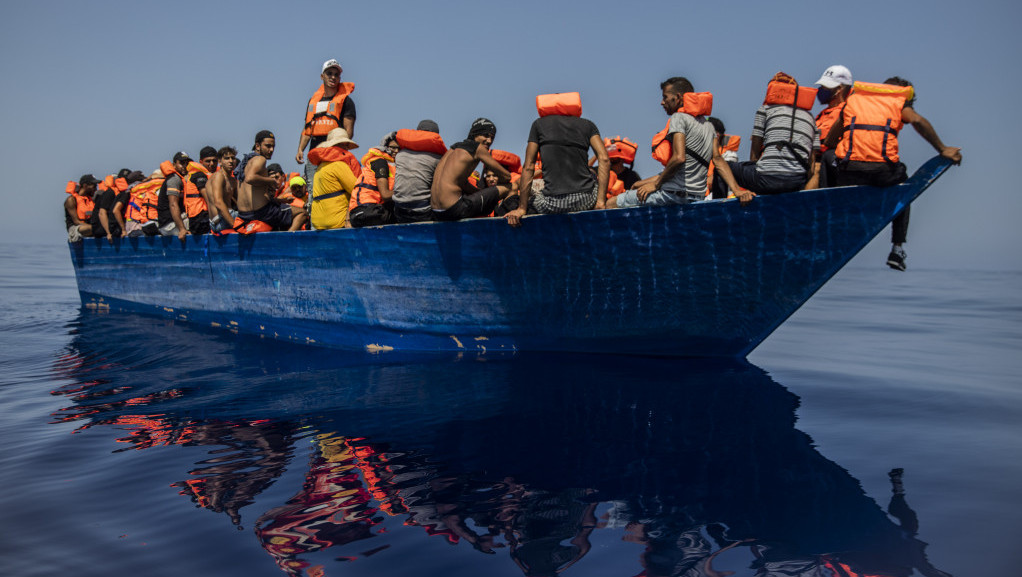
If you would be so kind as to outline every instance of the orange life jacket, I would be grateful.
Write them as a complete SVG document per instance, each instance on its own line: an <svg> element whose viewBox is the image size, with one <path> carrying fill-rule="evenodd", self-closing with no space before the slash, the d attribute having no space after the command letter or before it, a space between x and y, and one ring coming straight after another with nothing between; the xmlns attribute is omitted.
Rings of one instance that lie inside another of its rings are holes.
<svg viewBox="0 0 1022 577"><path fill-rule="evenodd" d="M494 159L511 173L520 173L522 166L521 159L518 155L505 151L497 149L490 149L490 154Z"/></svg>
<svg viewBox="0 0 1022 577"><path fill-rule="evenodd" d="M135 185L131 190L129 202L126 213L125 218L143 224L151 220L157 222L158 216L157 207L159 191L165 179L157 178L144 181Z"/></svg>
<svg viewBox="0 0 1022 577"><path fill-rule="evenodd" d="M550 115L559 115L581 117L582 111L580 93L576 92L570 92L568 93L561 93L537 95L536 100L537 109L540 117L544 117Z"/></svg>
<svg viewBox="0 0 1022 577"><path fill-rule="evenodd" d="M437 133L426 131L407 129L401 129L396 132L395 138L402 149L408 149L413 151L433 153L439 155L446 153L447 149L440 135Z"/></svg>
<svg viewBox="0 0 1022 577"><path fill-rule="evenodd" d="M193 176L200 173L204 174L207 180L212 176L205 166L197 162L191 161L187 167L187 175L183 178L184 184L182 194L185 210L189 218L193 218L205 211L209 210L204 196L201 191L192 180Z"/></svg>
<svg viewBox="0 0 1022 577"><path fill-rule="evenodd" d="M394 160L389 154L376 148L371 148L361 157L361 171L351 194L349 202L349 213L358 206L364 204L382 204L382 198L379 191L377 178L370 165L374 160L383 159L387 161L389 168L388 184L391 191L393 190L395 169Z"/></svg>
<svg viewBox="0 0 1022 577"><path fill-rule="evenodd" d="M837 158L844 161L886 162L899 163L897 134L903 126L902 113L905 103L913 97L913 88L875 83L855 82L852 90L842 110L843 134L835 150Z"/></svg>
<svg viewBox="0 0 1022 577"><path fill-rule="evenodd" d="M704 116L712 113L712 94L708 92L697 93L690 92L683 95L683 106L676 111L695 116ZM667 137L670 124L669 119L665 127L652 138L652 157L666 167L673 153L673 145L671 139ZM686 154L692 156L696 161L708 167L711 159L704 159L686 146Z"/></svg>
<svg viewBox="0 0 1022 577"><path fill-rule="evenodd" d="M308 159L313 164L317 166L326 162L333 162L342 161L347 163L353 174L360 174L361 169L361 165L356 157L346 150L336 146L331 146L322 148L315 148L309 151Z"/></svg>
<svg viewBox="0 0 1022 577"><path fill-rule="evenodd" d="M721 152L730 151L737 153L740 146L740 136L734 135L729 135L725 134L727 141L721 148ZM713 180L715 173L715 166L712 161L708 167L708 178L706 198L712 198L712 193ZM733 197L733 194L729 194L729 198Z"/></svg>
<svg viewBox="0 0 1022 577"><path fill-rule="evenodd" d="M821 145L821 152L828 150L825 141L832 127L839 120L842 109L842 105L839 105L823 109L815 118L817 127L820 131Z"/></svg>
<svg viewBox="0 0 1022 577"><path fill-rule="evenodd" d="M609 173L607 196L609 198L616 196L625 192L625 189L623 180L619 179L612 169Z"/></svg>
<svg viewBox="0 0 1022 577"><path fill-rule="evenodd" d="M343 102L354 90L354 83L340 83L337 92L322 112L316 112L319 104L324 95L325 87L321 85L310 99L308 104L303 134L310 136L325 136L333 129L343 126L341 117Z"/></svg>
<svg viewBox="0 0 1022 577"><path fill-rule="evenodd" d="M113 175L107 175L102 182L97 185L97 191L104 191L113 189L117 192L123 192L129 189L126 179L122 178L117 178Z"/></svg>
<svg viewBox="0 0 1022 577"><path fill-rule="evenodd" d="M88 223L91 218L94 208L95 203L94 198L78 194L78 187L75 182L69 181L66 186L65 191L75 199L76 205L76 214L80 222L84 223Z"/></svg>
<svg viewBox="0 0 1022 577"><path fill-rule="evenodd" d="M817 89L816 88L776 81L772 81L768 83L766 95L764 100L764 104L769 105L785 105L794 106L806 110L811 110L816 100Z"/></svg>
<svg viewBox="0 0 1022 577"><path fill-rule="evenodd" d="M637 143L630 141L627 137L623 138L618 135L613 138L604 138L604 144L609 156L611 159L618 158L627 163L633 164L638 147Z"/></svg>

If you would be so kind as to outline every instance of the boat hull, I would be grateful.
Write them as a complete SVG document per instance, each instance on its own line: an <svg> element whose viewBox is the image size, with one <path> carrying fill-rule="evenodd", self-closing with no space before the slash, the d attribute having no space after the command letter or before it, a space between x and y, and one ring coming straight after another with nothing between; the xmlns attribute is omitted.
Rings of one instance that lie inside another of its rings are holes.
<svg viewBox="0 0 1022 577"><path fill-rule="evenodd" d="M846 187L760 197L745 207L731 201L529 217L520 229L509 227L501 218L295 233L188 237L184 243L173 237L90 239L70 245L79 290L85 307L147 313L309 344L373 350L460 350L483 351L540 350L706 357L744 357L807 300L949 166L948 162L934 157L903 185L888 188Z"/></svg>

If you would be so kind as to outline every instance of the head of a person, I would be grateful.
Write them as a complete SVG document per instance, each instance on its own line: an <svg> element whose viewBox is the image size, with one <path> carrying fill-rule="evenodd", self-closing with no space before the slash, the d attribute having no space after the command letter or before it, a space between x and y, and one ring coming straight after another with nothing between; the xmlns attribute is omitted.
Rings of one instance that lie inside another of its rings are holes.
<svg viewBox="0 0 1022 577"><path fill-rule="evenodd" d="M128 168L122 168L117 175L117 179L124 179L126 183L130 185L145 180L145 177L140 170L132 170Z"/></svg>
<svg viewBox="0 0 1022 577"><path fill-rule="evenodd" d="M323 63L321 71L321 78L324 86L328 88L335 88L339 85L341 75L343 70L339 62L335 59L329 59Z"/></svg>
<svg viewBox="0 0 1022 577"><path fill-rule="evenodd" d="M660 84L662 92L662 96L661 105L669 116L682 107L684 94L695 91L690 81L684 77L673 77L664 81Z"/></svg>
<svg viewBox="0 0 1022 577"><path fill-rule="evenodd" d="M192 161L186 152L182 151L175 153L172 159L175 171L180 175L185 175L187 172L187 166Z"/></svg>
<svg viewBox="0 0 1022 577"><path fill-rule="evenodd" d="M438 124L434 121L429 119L424 119L419 122L417 126L416 130L436 133L439 134L439 128Z"/></svg>
<svg viewBox="0 0 1022 577"><path fill-rule="evenodd" d="M303 177L298 176L290 178L289 185L289 189L291 193L295 198L304 199L307 194L307 184Z"/></svg>
<svg viewBox="0 0 1022 577"><path fill-rule="evenodd" d="M253 151L267 159L271 159L275 148L275 136L270 130L261 130L256 135L254 140Z"/></svg>
<svg viewBox="0 0 1022 577"><path fill-rule="evenodd" d="M278 186L283 185L286 178L286 176L280 164L276 163L272 163L267 166L267 173L269 177L274 178L277 182Z"/></svg>
<svg viewBox="0 0 1022 577"><path fill-rule="evenodd" d="M486 187L496 186L498 181L498 177L495 171L491 168L486 168L483 173L483 178Z"/></svg>
<svg viewBox="0 0 1022 577"><path fill-rule="evenodd" d="M816 83L819 87L817 94L817 100L822 104L839 104L846 98L853 84L853 79L852 74L847 67L840 65L834 65L827 68Z"/></svg>
<svg viewBox="0 0 1022 577"><path fill-rule="evenodd" d="M324 141L316 147L319 148L338 147L347 150L358 148L358 144L351 140L347 132L344 128L339 127L333 129L328 132Z"/></svg>
<svg viewBox="0 0 1022 577"><path fill-rule="evenodd" d="M722 142L725 135L725 126L723 122L719 119L715 117L707 117L707 121L713 126L715 131L717 135L718 143Z"/></svg>
<svg viewBox="0 0 1022 577"><path fill-rule="evenodd" d="M211 146L204 146L200 151L200 162L210 173L216 170L218 163L217 150Z"/></svg>
<svg viewBox="0 0 1022 577"><path fill-rule="evenodd" d="M232 172L237 166L238 162L237 155L237 150L233 147L229 146L225 146L217 151L217 156L219 164L227 171Z"/></svg>
<svg viewBox="0 0 1022 577"><path fill-rule="evenodd" d="M400 151L400 147L397 141L396 135L396 131L392 131L381 138L380 145L380 150L393 157L395 155Z"/></svg>
<svg viewBox="0 0 1022 577"><path fill-rule="evenodd" d="M906 101L905 106L913 107L916 101L915 93L913 84L909 80L896 76L894 76L887 79L883 82L885 84L906 87L913 87L913 97L909 100Z"/></svg>
<svg viewBox="0 0 1022 577"><path fill-rule="evenodd" d="M468 139L490 146L495 138L496 130L495 124L488 119L480 117L473 121L468 134Z"/></svg>
<svg viewBox="0 0 1022 577"><path fill-rule="evenodd" d="M97 185L100 181L91 174L85 174L80 177L78 194L85 196L92 196L96 191Z"/></svg>

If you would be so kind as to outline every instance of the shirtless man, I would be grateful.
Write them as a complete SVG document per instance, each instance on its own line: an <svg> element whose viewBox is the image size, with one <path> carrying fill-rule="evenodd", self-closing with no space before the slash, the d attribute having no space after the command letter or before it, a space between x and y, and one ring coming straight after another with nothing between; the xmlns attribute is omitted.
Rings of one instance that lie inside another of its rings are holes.
<svg viewBox="0 0 1022 577"><path fill-rule="evenodd" d="M237 211L231 208L237 204L238 183L233 171L237 165L237 151L233 147L224 146L217 153L217 157L222 168L214 173L207 186L213 201L213 212L214 216L211 220L211 228L218 233L226 228L232 228L234 219L237 215Z"/></svg>
<svg viewBox="0 0 1022 577"><path fill-rule="evenodd" d="M437 166L431 190L431 204L434 220L449 221L489 215L510 190L510 172L490 156L489 149L496 132L495 125L486 118L478 118L473 123L466 140L454 144L443 156ZM483 163L486 169L495 172L498 178L496 185L477 190L467 181L479 161Z"/></svg>
<svg viewBox="0 0 1022 577"><path fill-rule="evenodd" d="M266 162L272 157L275 146L275 138L272 132L264 130L257 133L253 149L256 154L249 160L244 169L244 181L239 183L237 202L239 217L246 222L257 220L265 223L277 231L283 230L294 231L299 229L306 220L304 213L293 216L289 206L279 204L274 198L278 182L268 175Z"/></svg>

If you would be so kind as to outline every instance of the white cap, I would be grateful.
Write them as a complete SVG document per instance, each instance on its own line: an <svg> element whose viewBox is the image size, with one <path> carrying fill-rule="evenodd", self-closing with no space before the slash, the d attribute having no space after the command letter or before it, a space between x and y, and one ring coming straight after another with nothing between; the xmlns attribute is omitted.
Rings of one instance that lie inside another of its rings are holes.
<svg viewBox="0 0 1022 577"><path fill-rule="evenodd" d="M853 86L853 81L852 74L847 67L840 65L835 65L827 68L816 84L832 89L842 85Z"/></svg>
<svg viewBox="0 0 1022 577"><path fill-rule="evenodd" d="M340 73L343 69L340 64L336 59L330 59L323 63L321 73L323 73L329 68L336 67Z"/></svg>

